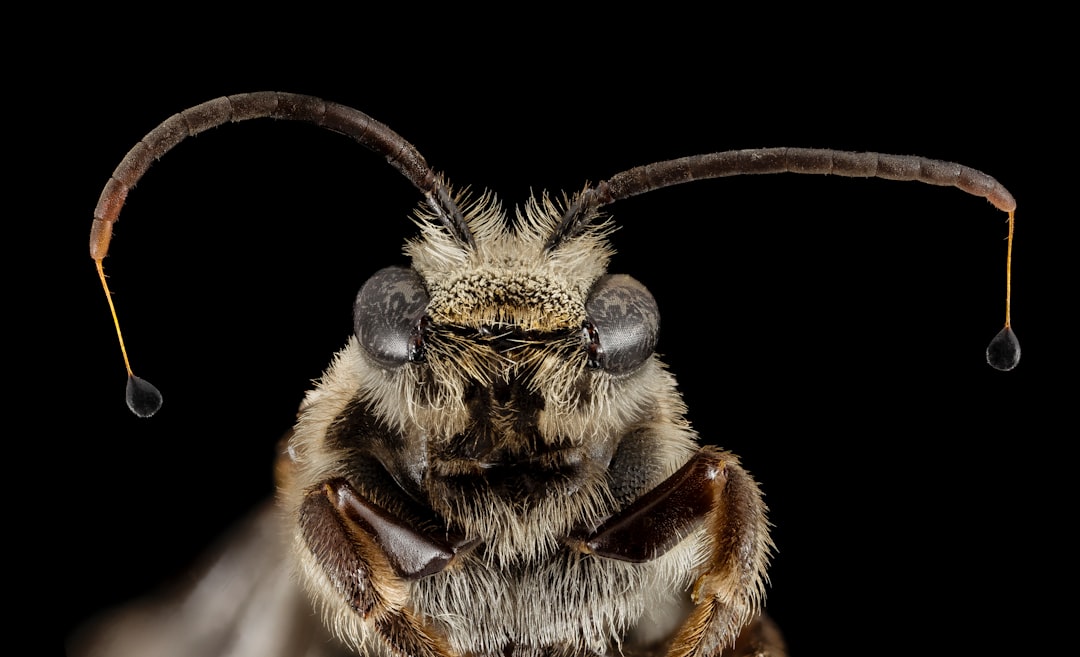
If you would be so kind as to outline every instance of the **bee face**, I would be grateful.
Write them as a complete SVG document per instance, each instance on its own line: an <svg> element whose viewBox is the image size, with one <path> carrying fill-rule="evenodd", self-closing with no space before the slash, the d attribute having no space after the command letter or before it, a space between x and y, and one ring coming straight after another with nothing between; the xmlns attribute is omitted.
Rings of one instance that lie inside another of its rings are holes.
<svg viewBox="0 0 1080 657"><path fill-rule="evenodd" d="M449 530L483 538L485 549L509 559L523 551L549 550L577 526L613 513L607 472L622 433L653 413L658 396L673 394L673 383L653 356L659 320L655 302L643 286L630 277L604 275L610 251L602 224L552 250L546 246L559 220L561 210L545 200L533 200L513 223L490 200L472 206L465 219L476 240L476 248L465 248L428 216L419 217L422 237L407 244L413 267L384 269L374 274L357 294L354 337L318 389L309 394L290 448L299 463L335 464L333 468L303 468L301 490L332 476L347 476L358 452L374 451L381 465L411 498L436 511ZM329 403L327 389L350 391Z"/></svg>
<svg viewBox="0 0 1080 657"><path fill-rule="evenodd" d="M354 336L306 400L286 449L288 482L280 487L286 518L297 518L293 548L308 589L332 624L356 647L381 639L356 611L356 590L341 586L335 554L356 552L355 535L343 537L326 524L303 519L326 515L320 485L335 481L390 516L443 541L442 550L417 578L392 564L372 579L404 584L399 590L385 592L424 618L460 618L488 624L485 632L441 630L451 654L491 654L519 644L538 646L550 641L550 595L576 600L555 612L561 643L604 653L652 604L675 608L701 555L692 542L644 565L585 557L568 543L573 535L590 532L655 481L673 472L697 450L671 377L653 356L659 321L655 302L642 285L628 276L607 276L607 226L601 223L553 249L547 245L562 213L552 204L534 200L514 224L487 202L464 214L476 247L463 246L429 216L420 214L421 238L408 243L411 268L388 268L375 273L356 296ZM632 478L612 477L613 462L633 462L645 435L651 425L663 430Z"/></svg>
<svg viewBox="0 0 1080 657"><path fill-rule="evenodd" d="M542 195L509 216L493 197L455 195L406 140L356 110L293 94L257 93L217 99L174 116L143 140L114 173L95 215L90 247L104 285L102 265L123 198L149 165L183 137L229 121L268 117L306 121L344 133L390 160L424 197L416 219L420 234L405 245L411 266L380 269L359 289L354 308L354 333L304 399L294 427L279 447L277 508L271 518L285 528L286 548L258 540L295 571L305 596L289 586L287 578L250 576L251 600L263 600L269 584L320 612L324 627L344 647L355 652L433 657L642 653L648 655L718 655L738 641L770 657L784 656L783 642L760 613L772 544L761 492L734 454L698 442L673 377L655 355L660 314L649 290L628 275L609 273L611 226L599 211L611 202L699 178L786 171L894 178L955 185L1011 211L1012 197L990 177L962 166L910 157L802 149L759 149L698 156L633 168L556 204ZM142 382L128 402L139 415L151 415L160 401ZM145 642L134 655L158 652Z"/></svg>

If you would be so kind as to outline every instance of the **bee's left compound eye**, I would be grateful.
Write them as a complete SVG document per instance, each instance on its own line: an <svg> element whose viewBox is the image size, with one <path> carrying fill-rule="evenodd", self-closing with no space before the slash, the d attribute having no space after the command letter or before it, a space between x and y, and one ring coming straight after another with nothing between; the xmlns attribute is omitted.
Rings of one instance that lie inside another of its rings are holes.
<svg viewBox="0 0 1080 657"><path fill-rule="evenodd" d="M429 299L421 278L414 270L402 267L388 267L377 272L365 282L358 294L354 306L354 330L361 345L371 358L384 367L393 368L423 359L423 333L426 320L425 314Z"/></svg>
<svg viewBox="0 0 1080 657"><path fill-rule="evenodd" d="M656 346L659 330L659 311L653 296L641 283L627 275L607 275L600 278L592 288L586 306L587 319L584 328L590 366L615 374L626 373L635 369L651 356Z"/></svg>

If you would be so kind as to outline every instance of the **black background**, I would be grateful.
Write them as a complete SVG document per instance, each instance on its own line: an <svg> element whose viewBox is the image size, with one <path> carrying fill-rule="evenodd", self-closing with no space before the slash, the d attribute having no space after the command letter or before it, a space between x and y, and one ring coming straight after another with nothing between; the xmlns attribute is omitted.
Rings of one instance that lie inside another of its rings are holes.
<svg viewBox="0 0 1080 657"><path fill-rule="evenodd" d="M166 405L152 420L137 420L123 406L124 373L106 305L86 250L93 206L113 167L140 137L171 114L219 95L264 89L309 93L361 109L400 132L456 184L493 189L510 209L539 190L572 191L632 166L700 152L782 145L893 152L959 161L997 176L1018 198L1012 315L1025 357L1011 374L989 369L982 350L1003 323L1006 215L956 190L905 183L786 175L720 180L661 191L610 207L619 225L613 270L633 274L657 296L663 319L660 351L678 377L702 440L736 451L766 491L778 546L768 601L795 654L878 653L914 648L994 649L1037 627L1042 591L1062 551L1051 535L1067 501L1054 470L1060 435L1075 435L1068 352L1055 336L1075 302L1075 265L1057 256L1067 218L1049 172L1052 150L1065 138L1055 92L1032 81L1031 72L1052 65L1052 55L957 43L955 33L919 33L914 40L858 42L840 34L732 45L719 36L603 35L579 53L570 26L552 36L506 28L492 43L461 53L461 33L443 43L403 30L397 45L361 46L350 52L280 47L280 37L236 56L195 38L94 48L35 78L36 157L25 171L33 231L27 291L32 349L20 350L31 422L46 429L19 444L48 454L21 458L32 481L17 506L47 528L34 534L64 556L47 559L43 606L62 610L65 632L94 611L137 595L178 574L235 519L272 492L272 451L306 390L351 332L351 299L366 277L382 266L399 263L417 194L383 159L340 136L305 125L259 121L217 129L184 143L153 167L128 200L106 263L135 371L163 389Z"/></svg>

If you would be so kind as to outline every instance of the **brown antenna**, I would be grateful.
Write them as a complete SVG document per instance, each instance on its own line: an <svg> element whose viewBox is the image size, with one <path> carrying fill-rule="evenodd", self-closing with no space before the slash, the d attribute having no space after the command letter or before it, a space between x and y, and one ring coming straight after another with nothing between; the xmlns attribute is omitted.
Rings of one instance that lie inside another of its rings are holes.
<svg viewBox="0 0 1080 657"><path fill-rule="evenodd" d="M127 400L130 409L142 418L152 415L161 407L162 397L156 388L133 374L123 340L115 307L103 268L103 261L108 251L113 227L129 192L154 162L183 140L225 123L261 118L303 121L349 136L372 151L382 155L422 193L436 217L453 237L464 246L475 247L474 239L440 175L436 174L412 145L394 131L359 110L309 96L278 92L256 92L218 98L190 108L168 118L151 131L127 153L104 187L95 210L90 239L90 250L109 304L128 375Z"/></svg>
<svg viewBox="0 0 1080 657"><path fill-rule="evenodd" d="M890 180L915 181L933 185L952 186L973 195L985 198L1008 215L1008 239L1006 268L1005 326L989 344L986 355L989 365L1000 370L1010 370L1019 363L1020 347L1011 326L1011 262L1016 202L1011 193L994 178L982 172L956 163L917 157L865 152L860 153L825 149L787 148L765 148L730 151L699 155L659 162L623 171L577 195L570 204L548 242L549 250L578 234L596 218L598 209L619 200L687 182L739 175L781 173L824 174L851 177L874 177Z"/></svg>

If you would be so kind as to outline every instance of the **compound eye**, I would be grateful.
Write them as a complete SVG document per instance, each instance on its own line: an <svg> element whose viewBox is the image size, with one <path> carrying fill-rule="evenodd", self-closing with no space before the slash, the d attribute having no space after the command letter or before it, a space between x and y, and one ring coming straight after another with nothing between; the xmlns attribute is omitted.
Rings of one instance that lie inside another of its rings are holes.
<svg viewBox="0 0 1080 657"><path fill-rule="evenodd" d="M354 331L361 345L370 357L385 368L398 368L406 363L423 360L423 338L427 320L425 314L429 299L420 276L411 269L403 267L388 267L377 272L367 280L358 293L354 306Z"/></svg>
<svg viewBox="0 0 1080 657"><path fill-rule="evenodd" d="M589 365L614 374L627 373L637 368L654 353L659 331L659 311L653 296L641 283L626 275L606 275L598 280L591 291L586 304L587 319L583 330L589 352Z"/></svg>

